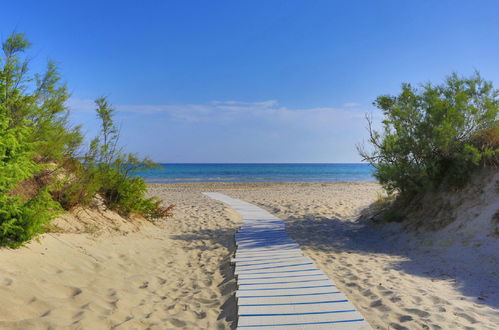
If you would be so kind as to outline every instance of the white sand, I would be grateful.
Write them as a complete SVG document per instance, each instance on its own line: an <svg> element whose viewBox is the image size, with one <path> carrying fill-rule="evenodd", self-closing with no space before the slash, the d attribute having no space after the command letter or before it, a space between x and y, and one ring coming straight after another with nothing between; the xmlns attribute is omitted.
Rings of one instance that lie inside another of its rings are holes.
<svg viewBox="0 0 499 330"><path fill-rule="evenodd" d="M141 329L152 328L221 329L234 327L235 308L233 275L228 260L234 249L233 234L240 223L240 217L222 204L201 195L201 191L219 191L233 197L240 198L264 208L285 220L290 234L347 295L375 329L495 329L499 323L497 292L499 271L496 257L492 256L480 263L480 271L469 271L471 258L451 258L438 247L420 246L421 238L400 233L398 226L373 226L350 221L375 199L381 188L373 183L317 184L199 184L151 185L151 194L161 196L168 203L176 203L175 216L159 226L144 224L137 226L114 218L113 226L92 234L49 234L19 250L0 249L0 328L70 328L101 329L106 328ZM69 219L58 223L66 229L75 227ZM90 233L94 225L91 221L83 228Z"/></svg>
<svg viewBox="0 0 499 330"><path fill-rule="evenodd" d="M18 250L0 249L0 329L50 329L54 328L85 329L172 329L176 328L199 329L228 329L232 321L230 317L235 315L233 296L235 285L229 263L229 250L233 250L233 235L238 217L199 194L182 193L170 195L178 205L175 217L158 227L143 223L139 231L129 223L124 223L115 217L113 229L106 228L103 234L45 234L39 242L33 242ZM56 222L62 227L69 227L65 220Z"/></svg>

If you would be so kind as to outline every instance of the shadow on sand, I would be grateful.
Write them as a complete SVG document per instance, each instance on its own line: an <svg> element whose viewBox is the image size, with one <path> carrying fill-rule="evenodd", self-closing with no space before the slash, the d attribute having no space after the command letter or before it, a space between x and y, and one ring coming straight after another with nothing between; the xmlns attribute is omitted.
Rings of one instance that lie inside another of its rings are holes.
<svg viewBox="0 0 499 330"><path fill-rule="evenodd" d="M469 266L469 260L463 260L467 256L455 255L450 256L446 251L433 247L416 246L406 243L407 233L402 232L402 226L397 226L398 230L388 230L382 225L366 221L346 221L336 218L326 218L312 214L301 218L290 217L283 219L286 224L286 230L293 239L298 242L300 246L329 253L347 252L362 254L382 254L402 257L404 260L395 263L392 267L406 273L437 280L451 280L455 282L457 287L462 295L475 299L477 303L487 305L493 308L499 308L499 297L493 292L480 292L484 285L480 286L476 283L486 283L493 291L499 288L497 281L498 265L490 267L487 273ZM497 283L491 283L495 279Z"/></svg>
<svg viewBox="0 0 499 330"><path fill-rule="evenodd" d="M392 255L402 257L403 260L395 263L391 267L406 273L435 280L453 280L462 295L475 299L477 303L489 306L493 308L499 308L499 297L493 293L480 292L480 287L475 283L490 283L490 287L499 287L499 283L491 283L491 279L498 278L488 273L481 273L468 268L466 262L460 262L459 255L454 256L452 262L441 262L445 255L440 255L437 250L432 253L425 252L425 247L415 247L405 243L403 238L407 233L398 233L394 231L388 231L381 225L374 224L367 221L346 221L336 218L326 218L312 213L300 218L292 217L283 218L286 224L286 231L300 246L333 254L341 252L345 252L369 255L376 254ZM230 257L235 253L234 228L229 229L203 230L175 236L175 239L193 241L199 240L208 241L226 247L229 251L220 268L225 280L218 286L224 295L237 289L233 268L230 262ZM230 323L232 328L237 327L237 308L235 295L232 293L222 307L219 319L224 319ZM206 249L206 244L197 246L185 247L189 249ZM268 209L272 214L272 209Z"/></svg>

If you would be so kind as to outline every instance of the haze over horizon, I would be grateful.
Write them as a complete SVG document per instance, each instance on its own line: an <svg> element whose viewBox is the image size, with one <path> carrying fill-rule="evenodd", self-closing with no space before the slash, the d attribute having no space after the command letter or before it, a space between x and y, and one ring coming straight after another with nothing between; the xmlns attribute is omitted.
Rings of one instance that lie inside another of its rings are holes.
<svg viewBox="0 0 499 330"><path fill-rule="evenodd" d="M0 33L3 40L13 31L24 32L33 44L30 55L35 71L43 70L48 58L56 60L73 96L68 105L73 109L72 122L83 124L89 138L96 134L97 124L92 100L106 94L117 109L116 121L121 124L121 140L127 151L138 153L164 163L353 163L361 161L354 147L366 137L364 113L370 112L379 117L371 102L379 95L399 93L401 82L420 83L439 83L452 72L468 76L478 69L484 78L499 85L499 67L497 63L499 52L499 1L313 1L191 2L121 1L120 6L98 1L72 2L23 0L4 4L0 13Z"/></svg>

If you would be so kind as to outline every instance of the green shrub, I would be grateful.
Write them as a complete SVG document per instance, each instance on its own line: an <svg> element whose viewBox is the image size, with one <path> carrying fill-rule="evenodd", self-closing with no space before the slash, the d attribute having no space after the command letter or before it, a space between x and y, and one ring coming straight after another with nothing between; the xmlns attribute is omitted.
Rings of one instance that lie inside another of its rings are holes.
<svg viewBox="0 0 499 330"><path fill-rule="evenodd" d="M71 164L71 166L66 165L65 169L67 174L61 179L56 182L52 185L52 193L54 200L58 201L65 210L70 210L79 205L90 205L94 199L94 197L101 188L101 184L99 174L96 168L92 167L84 168L80 162L75 161L75 164Z"/></svg>
<svg viewBox="0 0 499 330"><path fill-rule="evenodd" d="M8 200L8 204L3 204L0 223L0 245L7 245L11 247L17 247L30 240L37 234L45 232L50 222L55 216L61 212L60 205L52 199L52 197L47 188L40 191L34 198L25 203L20 201L18 197L13 197ZM4 198L3 202L7 201Z"/></svg>
<svg viewBox="0 0 499 330"><path fill-rule="evenodd" d="M113 110L104 97L97 100L97 113L102 122L101 135L92 141L88 152L81 158L76 156L82 144L83 138L79 127L70 127L68 123L69 110L65 105L70 95L53 62L49 62L46 71L41 74L30 75L28 61L21 56L31 46L22 33L14 33L3 42L0 58L0 244L16 247L49 228L49 223L63 208L67 210L77 205L91 204L96 194L102 194L110 207L124 214L140 213L151 219L170 215L171 206L163 209L158 199L145 198L146 184L142 179L132 177L131 172L140 167L155 166L149 159L140 160L133 156L124 154L117 147L119 133L112 120ZM41 182L42 177L48 182Z"/></svg>
<svg viewBox="0 0 499 330"><path fill-rule="evenodd" d="M369 119L370 143L373 151L367 151L362 147L358 148L362 157L376 168L375 176L388 192L399 192L401 198L409 200L412 196L438 186L444 181L452 185L460 185L464 183L471 172L482 164L496 165L499 152L498 135L499 91L493 88L492 83L485 81L477 73L469 78L461 78L454 74L447 78L444 84L435 86L430 84L423 85L420 89L414 88L409 84L403 84L401 93L397 96L379 96L374 103L384 114L381 132L374 130Z"/></svg>
<svg viewBox="0 0 499 330"><path fill-rule="evenodd" d="M109 174L108 172L105 178L106 183L101 189L102 193L111 209L113 209L123 214L137 213L143 215L147 218L152 219L169 216L169 212L162 212L160 206L161 200L154 198L146 198L144 197L147 191L147 186L144 180L138 177L126 177L113 168Z"/></svg>
<svg viewBox="0 0 499 330"><path fill-rule="evenodd" d="M105 98L100 98L96 100L98 118L102 121L100 135L91 142L89 150L81 163L76 164L78 174L76 178L69 179L62 192L60 199L62 205L68 208L80 204L89 204L96 193L100 194L104 199L108 207L124 215L135 213L142 215L149 219L153 219L170 216L172 205L166 208L160 207L161 201L155 198L146 198L147 186L142 178L132 176L133 172L140 168L156 167L157 165L147 158L141 160L132 154L126 154L118 147L119 133L113 121L114 109Z"/></svg>

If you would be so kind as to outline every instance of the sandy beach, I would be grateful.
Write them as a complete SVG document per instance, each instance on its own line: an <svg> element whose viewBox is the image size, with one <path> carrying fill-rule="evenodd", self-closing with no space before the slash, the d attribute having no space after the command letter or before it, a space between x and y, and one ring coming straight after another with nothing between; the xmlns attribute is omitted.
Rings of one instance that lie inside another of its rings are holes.
<svg viewBox="0 0 499 330"><path fill-rule="evenodd" d="M51 328L88 329L114 328L119 329L228 329L236 327L235 282L229 260L235 249L233 235L241 221L239 215L222 204L201 195L201 191L217 191L258 205L286 221L287 231L324 272L333 279L375 329L495 329L499 323L499 302L497 298L498 276L497 259L482 259L479 266L471 264L477 260L447 257L439 246L419 244L418 238L395 234L401 231L397 225L379 226L354 221L382 192L377 183L243 183L151 184L149 193L176 205L174 217L153 225L144 221L134 225L117 219L105 231L88 225L83 233L51 233L17 250L1 249L0 257L0 329L47 329ZM56 220L62 228L72 231L67 219Z"/></svg>

